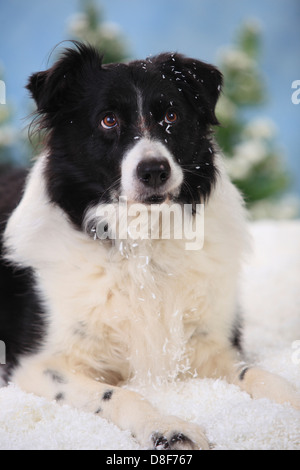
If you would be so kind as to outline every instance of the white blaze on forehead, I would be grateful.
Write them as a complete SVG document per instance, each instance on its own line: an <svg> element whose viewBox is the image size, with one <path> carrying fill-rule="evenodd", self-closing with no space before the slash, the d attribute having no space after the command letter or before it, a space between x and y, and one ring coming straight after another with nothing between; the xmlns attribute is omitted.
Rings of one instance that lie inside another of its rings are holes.
<svg viewBox="0 0 300 470"><path fill-rule="evenodd" d="M143 99L142 92L138 89L136 90L137 94L137 98L138 116L139 118L143 118Z"/></svg>
<svg viewBox="0 0 300 470"><path fill-rule="evenodd" d="M137 89L136 91L137 97L137 113L138 117L137 120L138 126L140 129L141 134L145 137L149 137L149 133L147 129L146 122L146 120L143 109L143 95L141 91L142 90Z"/></svg>
<svg viewBox="0 0 300 470"><path fill-rule="evenodd" d="M175 195L179 192L183 179L183 172L179 164L176 163L173 156L165 145L158 141L145 136L138 141L125 155L121 167L121 183L122 195L126 196L129 200L133 200L140 199L147 189L144 186L138 179L136 173L137 166L141 161L151 159L160 159L164 158L168 161L171 170L170 177L162 189L158 191L162 194L166 194L166 193Z"/></svg>

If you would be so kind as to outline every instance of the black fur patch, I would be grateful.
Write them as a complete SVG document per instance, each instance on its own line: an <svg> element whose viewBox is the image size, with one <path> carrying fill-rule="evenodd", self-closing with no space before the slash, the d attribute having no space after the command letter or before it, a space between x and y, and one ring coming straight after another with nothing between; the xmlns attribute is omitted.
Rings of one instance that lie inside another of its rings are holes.
<svg viewBox="0 0 300 470"><path fill-rule="evenodd" d="M243 327L241 317L239 313L236 317L232 330L231 338L230 339L232 346L238 350L240 352L244 351L243 350L243 342L242 344L243 338L242 334L243 332Z"/></svg>
<svg viewBox="0 0 300 470"><path fill-rule="evenodd" d="M113 394L113 390L109 390L105 391L105 392L102 397L102 400L106 401L110 400Z"/></svg>
<svg viewBox="0 0 300 470"><path fill-rule="evenodd" d="M245 367L240 373L239 375L239 379L240 381L244 380L244 378L246 374L249 369L249 367Z"/></svg>
<svg viewBox="0 0 300 470"><path fill-rule="evenodd" d="M66 398L65 397L64 393L61 392L55 395L55 400L58 401L62 401Z"/></svg>
<svg viewBox="0 0 300 470"><path fill-rule="evenodd" d="M4 369L4 378L8 380L12 370L18 363L20 355L32 353L37 350L42 341L46 325L43 313L42 305L32 287L35 282L33 271L29 268L22 268L10 265L4 258L4 252L2 236L5 228L8 217L18 204L22 195L24 184L28 171L23 169L16 169L0 167L0 287L0 340L4 341L6 348L6 365L0 367Z"/></svg>
<svg viewBox="0 0 300 470"><path fill-rule="evenodd" d="M66 384L67 382L67 380L60 373L56 371L51 369L48 369L44 371L44 374L49 376L54 382L62 384Z"/></svg>

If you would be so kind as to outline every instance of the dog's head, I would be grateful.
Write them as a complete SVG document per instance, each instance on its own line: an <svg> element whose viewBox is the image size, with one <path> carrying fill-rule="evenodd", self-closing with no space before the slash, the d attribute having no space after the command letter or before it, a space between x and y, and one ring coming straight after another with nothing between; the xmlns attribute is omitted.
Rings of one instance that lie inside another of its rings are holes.
<svg viewBox="0 0 300 470"><path fill-rule="evenodd" d="M48 70L31 75L27 86L37 104L40 127L48 131L48 158L46 174L47 187L51 200L61 206L77 226L81 226L85 211L92 205L114 201L120 196L125 196L130 201L136 201L148 204L166 201L176 201L182 203L192 203L203 202L209 195L216 178L216 169L214 165L214 151L211 139L211 126L218 124L215 114L215 108L221 89L222 75L214 66L174 53L166 53L140 61L127 63L103 65L101 55L92 47L77 43L75 49L67 49L56 63Z"/></svg>

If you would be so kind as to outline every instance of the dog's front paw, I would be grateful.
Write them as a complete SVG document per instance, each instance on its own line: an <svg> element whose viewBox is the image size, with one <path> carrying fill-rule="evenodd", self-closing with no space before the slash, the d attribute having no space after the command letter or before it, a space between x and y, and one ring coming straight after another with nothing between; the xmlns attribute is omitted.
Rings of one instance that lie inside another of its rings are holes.
<svg viewBox="0 0 300 470"><path fill-rule="evenodd" d="M163 450L173 449L174 450L209 450L209 443L202 429L197 424L186 422L178 418L171 416L162 417L161 421L157 423L154 429L150 435L150 446L152 449Z"/></svg>

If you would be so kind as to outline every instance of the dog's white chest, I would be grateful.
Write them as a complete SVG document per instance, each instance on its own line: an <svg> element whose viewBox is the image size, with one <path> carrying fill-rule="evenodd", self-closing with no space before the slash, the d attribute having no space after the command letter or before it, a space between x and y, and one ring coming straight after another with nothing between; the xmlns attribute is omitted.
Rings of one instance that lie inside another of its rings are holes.
<svg viewBox="0 0 300 470"><path fill-rule="evenodd" d="M92 375L98 375L101 380L116 370L121 375L120 380L133 376L142 380L165 377L175 378L179 373L183 373L190 367L185 345L199 323L199 312L201 308L201 293L196 291L193 282L193 274L182 268L183 260L175 256L174 250L179 250L179 246L173 246L170 254L168 243L160 246L141 244L135 248L123 243L104 255L104 248L91 241L91 245L84 244L81 255L79 244L76 256L69 257L73 265L66 264L50 276L46 272L42 282L48 284L42 289L50 294L48 299L52 313L49 340L54 349L72 349L72 354L82 366L89 367Z"/></svg>

